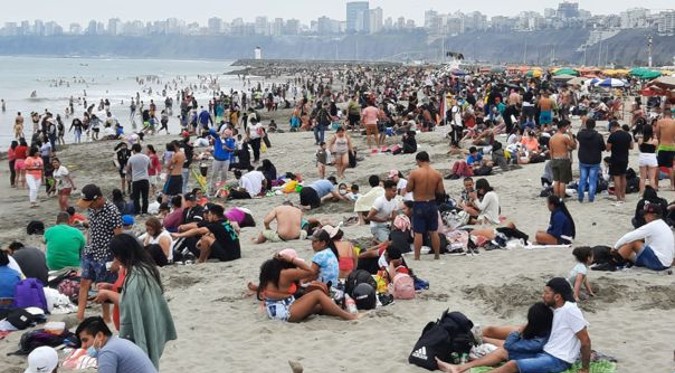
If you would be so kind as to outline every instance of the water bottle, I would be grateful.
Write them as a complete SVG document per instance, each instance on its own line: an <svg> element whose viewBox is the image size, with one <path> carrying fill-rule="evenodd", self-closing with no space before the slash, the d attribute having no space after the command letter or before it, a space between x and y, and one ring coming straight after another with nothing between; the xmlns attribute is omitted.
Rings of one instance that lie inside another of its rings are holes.
<svg viewBox="0 0 675 373"><path fill-rule="evenodd" d="M344 295L346 309L349 313L354 314L358 313L358 310L355 302L353 298L347 294Z"/></svg>

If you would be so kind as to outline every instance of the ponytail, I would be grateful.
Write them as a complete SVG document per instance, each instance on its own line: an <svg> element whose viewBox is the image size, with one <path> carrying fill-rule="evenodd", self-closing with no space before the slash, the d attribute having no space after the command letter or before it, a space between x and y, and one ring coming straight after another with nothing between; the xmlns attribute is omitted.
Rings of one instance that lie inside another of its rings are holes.
<svg viewBox="0 0 675 373"><path fill-rule="evenodd" d="M576 239L576 229L575 225L574 220L566 206L563 199L558 197L554 195L548 196L548 203L553 205L556 209L560 209L570 222L571 228L571 237Z"/></svg>

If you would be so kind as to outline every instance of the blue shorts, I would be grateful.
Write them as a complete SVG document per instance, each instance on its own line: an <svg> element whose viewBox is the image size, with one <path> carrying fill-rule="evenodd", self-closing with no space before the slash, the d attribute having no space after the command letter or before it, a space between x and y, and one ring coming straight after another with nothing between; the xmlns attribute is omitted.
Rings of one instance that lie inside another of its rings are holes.
<svg viewBox="0 0 675 373"><path fill-rule="evenodd" d="M519 373L557 373L562 372L570 368L572 364L557 358L545 352L543 352L536 355L535 357L526 359L516 360L515 361L519 369Z"/></svg>
<svg viewBox="0 0 675 373"><path fill-rule="evenodd" d="M106 262L109 260L95 260L91 255L85 254L81 260L81 266L82 272L81 277L84 279L90 280L96 283L114 283L117 278L117 273L109 272L106 268Z"/></svg>
<svg viewBox="0 0 675 373"><path fill-rule="evenodd" d="M635 265L640 267L644 267L657 271L659 271L669 268L664 266L655 254L652 248L648 245L644 245L640 252L636 255Z"/></svg>
<svg viewBox="0 0 675 373"><path fill-rule="evenodd" d="M541 110L539 119L540 125L549 124L552 122L552 112L550 111L542 111Z"/></svg>
<svg viewBox="0 0 675 373"><path fill-rule="evenodd" d="M438 210L436 201L413 201L413 210L412 225L415 233L423 233L437 231L438 229Z"/></svg>

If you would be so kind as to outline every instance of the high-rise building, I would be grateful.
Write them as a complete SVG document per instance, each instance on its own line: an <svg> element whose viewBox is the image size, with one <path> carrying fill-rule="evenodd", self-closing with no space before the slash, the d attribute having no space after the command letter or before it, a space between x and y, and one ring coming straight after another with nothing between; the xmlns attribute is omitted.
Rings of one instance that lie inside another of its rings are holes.
<svg viewBox="0 0 675 373"><path fill-rule="evenodd" d="M273 36L281 36L284 32L284 20L281 18L275 18L273 23L272 26L272 32L271 32Z"/></svg>
<svg viewBox="0 0 675 373"><path fill-rule="evenodd" d="M427 10L424 14L424 28L431 31L435 31L438 29L439 15L437 11L433 10Z"/></svg>
<svg viewBox="0 0 675 373"><path fill-rule="evenodd" d="M565 1L558 4L557 17L564 19L573 18L579 18L579 5L577 1Z"/></svg>
<svg viewBox="0 0 675 373"><path fill-rule="evenodd" d="M300 31L300 21L296 19L290 19L285 21L284 32L287 35L298 35Z"/></svg>
<svg viewBox="0 0 675 373"><path fill-rule="evenodd" d="M216 35L222 33L223 27L223 22L221 18L217 17L213 17L208 19L208 33L212 35Z"/></svg>
<svg viewBox="0 0 675 373"><path fill-rule="evenodd" d="M108 22L107 33L110 35L115 36L120 34L122 30L121 31L122 24L121 20L118 18L112 18L108 20Z"/></svg>
<svg viewBox="0 0 675 373"><path fill-rule="evenodd" d="M346 3L346 24L347 32L368 32L370 28L369 29L370 14L368 1L355 1Z"/></svg>
<svg viewBox="0 0 675 373"><path fill-rule="evenodd" d="M255 34L264 35L269 35L269 25L267 17L263 16L259 16L255 18L255 22L254 26L255 30Z"/></svg>
<svg viewBox="0 0 675 373"><path fill-rule="evenodd" d="M69 26L69 34L78 35L82 33L82 29L80 24L78 23L71 23Z"/></svg>
<svg viewBox="0 0 675 373"><path fill-rule="evenodd" d="M370 15L369 22L369 32L372 34L382 31L383 25L383 12L382 8L378 7L377 8L368 10Z"/></svg>

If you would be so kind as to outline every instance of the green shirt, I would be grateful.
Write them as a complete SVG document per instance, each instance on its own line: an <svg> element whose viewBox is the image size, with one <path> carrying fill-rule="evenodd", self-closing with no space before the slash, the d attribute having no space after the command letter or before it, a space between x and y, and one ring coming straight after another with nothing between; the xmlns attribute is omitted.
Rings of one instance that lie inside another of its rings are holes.
<svg viewBox="0 0 675 373"><path fill-rule="evenodd" d="M85 245L85 238L81 231L65 224L60 224L50 228L45 231L44 236L47 245L46 256L47 265L50 270L58 270L67 267L80 267L80 261L81 253Z"/></svg>

